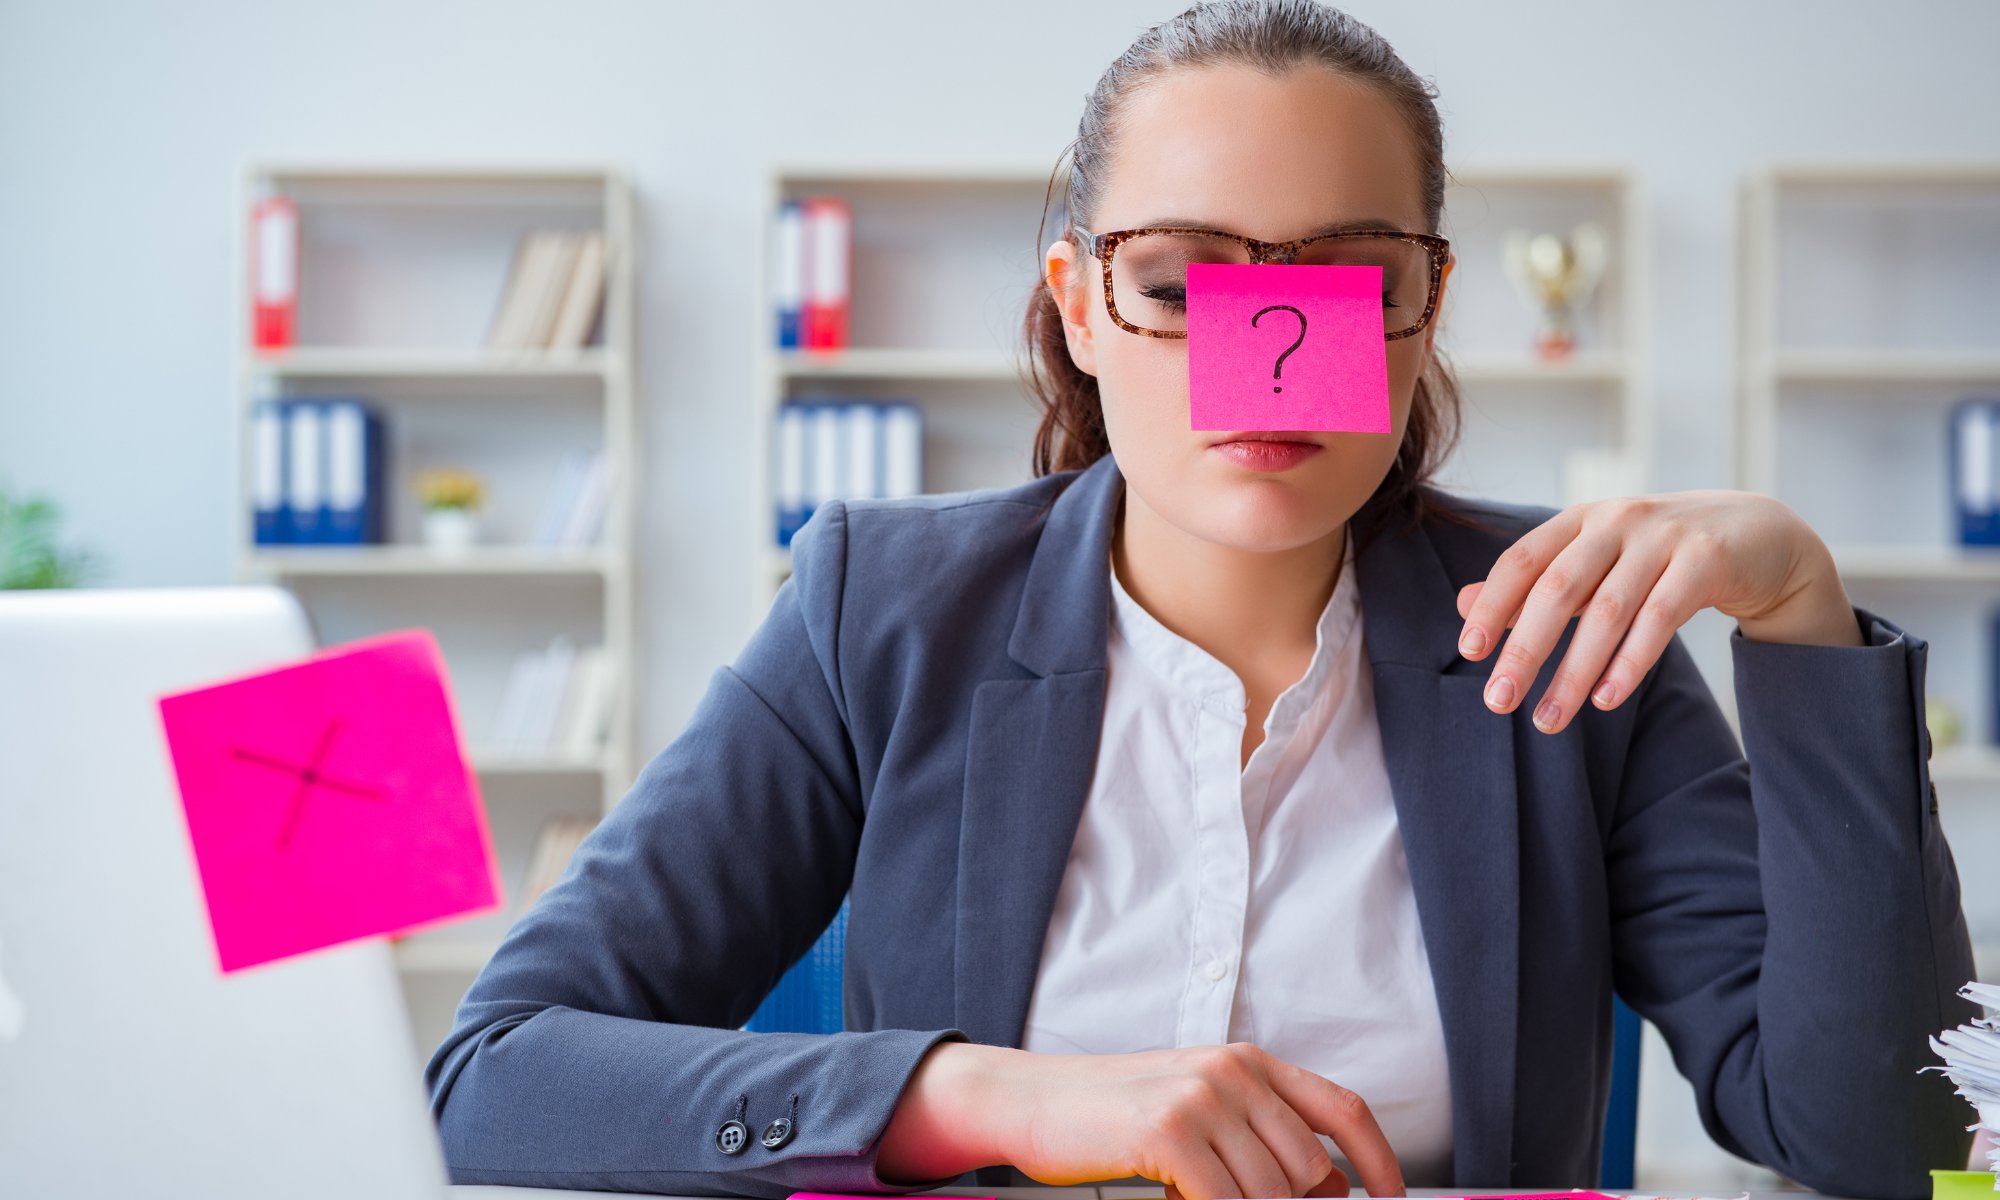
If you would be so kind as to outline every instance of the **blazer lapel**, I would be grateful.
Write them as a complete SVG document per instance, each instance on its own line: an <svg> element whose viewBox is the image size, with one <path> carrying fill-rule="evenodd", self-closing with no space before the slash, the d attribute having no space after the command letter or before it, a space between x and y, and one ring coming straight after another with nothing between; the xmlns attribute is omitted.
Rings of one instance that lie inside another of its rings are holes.
<svg viewBox="0 0 2000 1200"><path fill-rule="evenodd" d="M1452 1091L1455 1186L1498 1186L1512 1182L1519 945L1519 849L1513 718L1488 711L1482 698L1493 656L1475 664L1459 659L1455 642L1462 623L1454 605L1456 590L1431 539L1418 529L1398 529L1365 547L1354 560L1384 756L1443 1025Z"/></svg>
<svg viewBox="0 0 2000 1200"><path fill-rule="evenodd" d="M983 681L974 692L965 773L957 881L955 999L956 1025L976 1042L1019 1047L1049 920L1093 776L1102 723L1110 598L1108 575L1112 525L1123 483L1109 454L1084 470L1055 499L1030 566L1009 646L1010 655L1038 677Z"/></svg>

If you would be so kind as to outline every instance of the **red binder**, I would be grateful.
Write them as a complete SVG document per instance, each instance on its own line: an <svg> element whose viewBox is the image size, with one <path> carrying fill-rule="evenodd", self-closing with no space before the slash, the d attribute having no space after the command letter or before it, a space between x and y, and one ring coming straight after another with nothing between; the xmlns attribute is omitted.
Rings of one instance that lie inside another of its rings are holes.
<svg viewBox="0 0 2000 1200"><path fill-rule="evenodd" d="M251 280L253 343L259 349L286 348L294 344L298 282L299 230L296 203L281 194L264 197L254 205L251 215Z"/></svg>
<svg viewBox="0 0 2000 1200"><path fill-rule="evenodd" d="M804 249L806 257L806 290L802 313L802 347L817 350L845 348L848 342L851 278L852 214L847 202L837 197L811 197L803 200Z"/></svg>

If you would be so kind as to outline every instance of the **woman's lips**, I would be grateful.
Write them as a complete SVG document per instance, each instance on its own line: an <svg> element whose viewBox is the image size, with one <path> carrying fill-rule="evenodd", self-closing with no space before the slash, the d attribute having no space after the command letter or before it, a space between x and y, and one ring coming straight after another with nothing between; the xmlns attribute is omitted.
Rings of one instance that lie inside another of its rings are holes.
<svg viewBox="0 0 2000 1200"><path fill-rule="evenodd" d="M1260 439L1218 442L1210 448L1245 469L1261 472L1278 472L1290 469L1323 450L1322 446L1310 442L1267 440Z"/></svg>

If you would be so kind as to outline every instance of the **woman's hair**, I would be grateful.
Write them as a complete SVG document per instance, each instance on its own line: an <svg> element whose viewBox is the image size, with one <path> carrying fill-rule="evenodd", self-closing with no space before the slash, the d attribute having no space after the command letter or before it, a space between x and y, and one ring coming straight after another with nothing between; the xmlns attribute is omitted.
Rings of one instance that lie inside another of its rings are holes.
<svg viewBox="0 0 2000 1200"><path fill-rule="evenodd" d="M1241 63L1273 75L1298 66L1319 65L1377 88L1403 116L1418 159L1426 232L1438 232L1447 180L1441 122L1433 101L1437 90L1415 75L1380 35L1348 14L1314 0L1218 0L1197 4L1146 31L1108 67L1086 100L1068 176L1062 238L1074 240L1071 224L1090 226L1115 154L1122 104L1132 91L1177 68ZM1036 476L1086 467L1109 452L1097 379L1079 369L1069 355L1061 316L1053 294L1038 281L1025 320L1030 387L1043 411L1032 452ZM1417 384L1397 457L1376 493L1383 511L1401 510L1420 520L1429 508L1422 488L1449 453L1458 433L1460 400L1456 378L1435 352ZM1374 530L1357 531L1364 541Z"/></svg>

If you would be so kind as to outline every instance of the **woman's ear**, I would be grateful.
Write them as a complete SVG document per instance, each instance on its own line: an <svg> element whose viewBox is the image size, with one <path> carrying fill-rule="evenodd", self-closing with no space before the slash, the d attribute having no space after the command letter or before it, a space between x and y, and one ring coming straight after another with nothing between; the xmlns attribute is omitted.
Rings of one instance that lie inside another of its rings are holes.
<svg viewBox="0 0 2000 1200"><path fill-rule="evenodd" d="M1065 238L1051 244L1045 257L1043 284L1049 289L1063 322L1066 341L1072 361L1085 374L1096 376L1094 339L1089 320L1091 294L1079 260L1076 245Z"/></svg>

